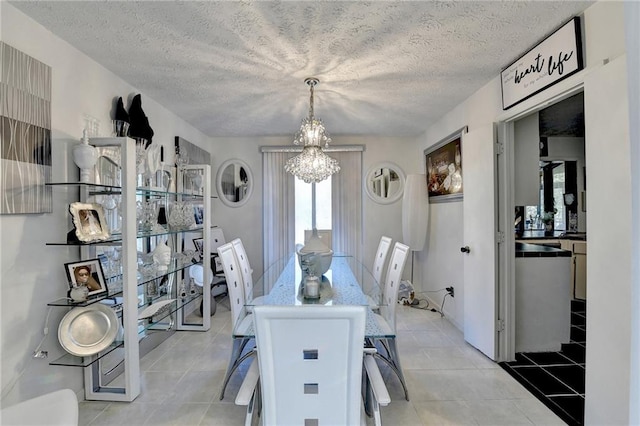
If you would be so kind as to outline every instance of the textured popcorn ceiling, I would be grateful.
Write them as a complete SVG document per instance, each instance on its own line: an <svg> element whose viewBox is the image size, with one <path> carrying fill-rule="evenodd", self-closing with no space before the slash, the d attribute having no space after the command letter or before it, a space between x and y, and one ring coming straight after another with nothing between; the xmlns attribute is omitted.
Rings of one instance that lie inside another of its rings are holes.
<svg viewBox="0 0 640 426"><path fill-rule="evenodd" d="M293 135L308 110L308 87L303 83L304 77L315 76L321 80L316 89L315 115L323 119L331 135L415 135L500 73L503 68L570 18L584 10L591 3L572 1L532 1L310 2L157 2L58 2L11 2L16 7L125 80L210 136L248 136Z"/></svg>

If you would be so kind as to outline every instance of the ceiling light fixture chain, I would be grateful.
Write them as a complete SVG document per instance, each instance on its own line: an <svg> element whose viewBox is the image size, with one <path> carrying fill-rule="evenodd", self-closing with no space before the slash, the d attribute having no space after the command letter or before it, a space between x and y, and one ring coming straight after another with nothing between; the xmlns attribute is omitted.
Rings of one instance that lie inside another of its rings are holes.
<svg viewBox="0 0 640 426"><path fill-rule="evenodd" d="M331 175L338 172L340 168L338 161L325 154L323 148L328 148L331 141L331 139L326 131L322 120L314 118L314 86L320 82L316 77L305 78L305 82L310 88L310 104L308 117L302 120L300 129L296 134L293 141L295 145L303 145L303 152L288 160L285 166L285 171L292 174L307 183L317 183L327 178Z"/></svg>
<svg viewBox="0 0 640 426"><path fill-rule="evenodd" d="M309 114L309 118L312 119L314 118L314 89L315 85L319 83L319 79L312 77L305 79L305 83L310 86L310 103Z"/></svg>

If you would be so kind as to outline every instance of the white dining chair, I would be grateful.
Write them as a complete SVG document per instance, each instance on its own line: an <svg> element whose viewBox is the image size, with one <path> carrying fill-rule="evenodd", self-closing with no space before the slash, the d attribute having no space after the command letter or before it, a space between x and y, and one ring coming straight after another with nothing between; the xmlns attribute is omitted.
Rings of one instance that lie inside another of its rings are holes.
<svg viewBox="0 0 640 426"><path fill-rule="evenodd" d="M4 406L0 410L0 423L7 426L32 425L71 426L77 426L79 423L79 409L77 395L70 389L61 389L17 403L8 407Z"/></svg>
<svg viewBox="0 0 640 426"><path fill-rule="evenodd" d="M251 356L252 351L247 352L244 356L242 354L247 344L252 338L243 337L243 332L247 331L251 325L251 317L247 315L245 307L245 300L241 269L231 242L218 246L218 252L226 278L231 311L233 338L233 343L232 350L228 366L223 383L220 396L221 401L224 397L225 390L232 374L247 357Z"/></svg>
<svg viewBox="0 0 640 426"><path fill-rule="evenodd" d="M379 405L386 405L391 401L373 356L364 352L363 347L366 319L366 308L362 306L345 305L337 306L255 306L253 315L257 349L257 361L253 361L237 396L235 404L248 406L245 425L252 424L254 415L260 414L263 425L365 425L365 416L362 401L363 378L371 392L367 394L371 399L375 424L380 425ZM363 362L366 368L363 377Z"/></svg>
<svg viewBox="0 0 640 426"><path fill-rule="evenodd" d="M383 284L382 279L385 263L387 259L392 240L390 237L382 236L379 243L375 256L372 270L372 274L374 282L373 284L380 293L378 296L380 300L384 297L383 292L384 288L382 286ZM378 310L379 306L379 302L367 294L368 303L372 310Z"/></svg>
<svg viewBox="0 0 640 426"><path fill-rule="evenodd" d="M394 336L387 338L376 338L374 342L379 341L383 346L386 352L386 356L378 352L376 356L384 361L394 371L401 383L405 393L406 400L409 401L409 395L401 366L396 343L396 310L398 291L404 269L410 248L402 243L396 242L392 251L388 266L383 293L383 302L379 308L379 313L374 314L379 325L385 335Z"/></svg>
<svg viewBox="0 0 640 426"><path fill-rule="evenodd" d="M262 304L263 296L258 296L254 298L253 293L253 270L250 265L244 246L240 238L237 238L231 241L233 247L240 267L243 280L244 289L245 303L248 312L251 313L253 305Z"/></svg>

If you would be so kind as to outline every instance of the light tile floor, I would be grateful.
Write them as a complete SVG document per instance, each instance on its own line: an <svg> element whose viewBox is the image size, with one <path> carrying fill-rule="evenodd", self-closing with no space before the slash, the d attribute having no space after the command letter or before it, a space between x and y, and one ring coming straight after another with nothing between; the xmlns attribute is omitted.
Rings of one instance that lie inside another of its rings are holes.
<svg viewBox="0 0 640 426"><path fill-rule="evenodd" d="M381 366L392 400L391 404L382 408L382 424L399 426L456 424L465 425L560 425L565 424L495 363L465 342L462 333L445 318L434 312L398 305L397 314L398 344L411 401L404 400L402 388L394 374L387 368ZM142 394L132 403L84 401L80 403L80 425L216 425L242 425L244 421L245 407L234 405L234 399L242 379L241 374L234 374L223 401L218 399L231 348L231 325L228 301L224 300L219 303L209 332L177 332L141 360L142 380Z"/></svg>

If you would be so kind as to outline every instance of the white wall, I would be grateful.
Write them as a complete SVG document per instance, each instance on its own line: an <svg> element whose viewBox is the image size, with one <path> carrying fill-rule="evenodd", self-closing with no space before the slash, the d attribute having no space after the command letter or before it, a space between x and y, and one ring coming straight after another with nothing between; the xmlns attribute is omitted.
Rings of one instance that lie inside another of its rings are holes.
<svg viewBox="0 0 640 426"><path fill-rule="evenodd" d="M632 308L631 341L630 407L629 424L640 424L640 308L640 266L640 224L637 220L633 222L631 231L632 249L632 273L631 304ZM640 80L636 78L628 78L629 102L631 166L632 183L631 188L632 217L640 217ZM640 4L636 2L625 2L625 32L627 47L627 72L629 76L640 74Z"/></svg>
<svg viewBox="0 0 640 426"><path fill-rule="evenodd" d="M8 393L2 404L9 404L53 390L68 387L77 392L83 388L81 368L48 366L48 361L64 354L57 341L57 325L65 312L65 308L52 308L48 334L41 349L49 351L49 360L32 359L31 354L42 338L48 302L66 295L67 286L63 263L78 259L78 249L46 246L47 242L62 242L71 227L67 207L69 202L77 201L77 194L55 190L53 214L0 216L1 262L0 294L2 311L1 332L2 394ZM109 136L113 97L121 96L125 99L140 92L51 33L6 2L0 2L1 40L52 67L52 125L53 181L78 180L78 170L71 160L69 147L78 142L84 125L85 114L99 120L101 135ZM153 143L165 145L165 153L170 154L176 134L205 148L208 138L142 93L142 106L155 132Z"/></svg>
<svg viewBox="0 0 640 426"><path fill-rule="evenodd" d="M585 419L588 424L628 424L631 326L631 260L632 244L630 230L632 226L630 156L626 68L625 57L619 57L585 77L585 115L587 187L589 215L587 222L588 245L587 254L587 297L586 400ZM601 164L615 164L615 174L604 168ZM588 405L597 401L598 406Z"/></svg>
<svg viewBox="0 0 640 426"><path fill-rule="evenodd" d="M618 294L622 297L614 300L615 307L604 308L600 300L589 300L588 317L597 318L600 324L596 327L587 325L587 340L594 343L587 345L588 356L586 377L588 385L586 399L586 422L593 424L628 424L629 394L628 380L619 381L619 385L601 385L606 377L628 377L630 370L629 352L631 336L628 332L631 315L631 303L621 303L630 293L632 277L629 256L620 257L616 245L597 249L598 259L590 259L588 277L590 289L602 290L602 297ZM586 75L596 72L606 62L613 61L625 53L624 37L623 2L598 2L585 11L583 23L585 29L586 69L577 75L535 96L506 112L502 111L498 76L446 115L426 132L422 140L423 147L428 147L465 124L471 129L478 124L507 120L535 107L567 90L580 86ZM463 324L463 319L457 305L464 303L464 295L459 291L457 283L462 283L462 256L457 256L451 248L463 245L461 214L463 202L452 205L442 204L431 205L429 255L419 263L429 291L443 287L443 282L456 283L456 309L447 312L456 324ZM624 181L630 180L629 164L617 162L620 151L611 149L611 144L620 143L629 156L628 141L607 140L608 149L597 141L590 141L588 133L586 139L588 165L590 156L603 164L616 164L624 169L620 172ZM589 233L596 227L603 227L602 232L612 225L607 220L593 221L593 217L612 217L607 205L590 202L588 206L591 219ZM616 216L616 228L628 230L633 228L629 212ZM616 282L606 279L609 265L617 265ZM628 248L628 234L623 240L623 247ZM454 239L455 243L443 244L447 239ZM620 79L626 78L625 72L620 70ZM587 180L591 181L589 167L587 167ZM590 241L590 254L595 241ZM611 330L622 330L612 334Z"/></svg>
<svg viewBox="0 0 640 426"><path fill-rule="evenodd" d="M539 125L539 114L536 112L520 119L514 123L514 204L517 206L535 206L539 205L540 199L540 175L539 148L540 144Z"/></svg>

